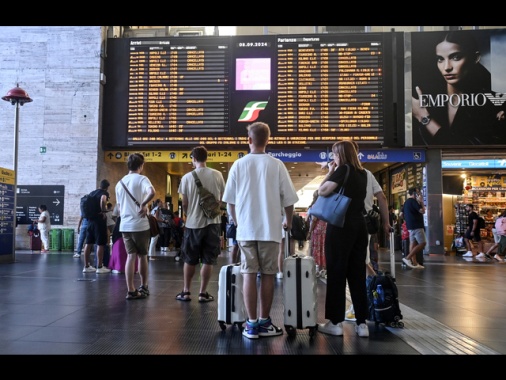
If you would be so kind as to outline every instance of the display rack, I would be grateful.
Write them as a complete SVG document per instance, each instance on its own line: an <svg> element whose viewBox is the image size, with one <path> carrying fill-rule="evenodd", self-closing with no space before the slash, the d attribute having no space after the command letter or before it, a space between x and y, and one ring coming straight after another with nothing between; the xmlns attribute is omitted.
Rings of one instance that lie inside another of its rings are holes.
<svg viewBox="0 0 506 380"><path fill-rule="evenodd" d="M459 237L463 237L467 228L468 224L468 213L465 207L467 203L465 203L463 197L458 197L457 202L454 206L455 210L455 221L454 236L454 240ZM454 249L456 253L468 251L465 245L462 247L458 247L454 245Z"/></svg>

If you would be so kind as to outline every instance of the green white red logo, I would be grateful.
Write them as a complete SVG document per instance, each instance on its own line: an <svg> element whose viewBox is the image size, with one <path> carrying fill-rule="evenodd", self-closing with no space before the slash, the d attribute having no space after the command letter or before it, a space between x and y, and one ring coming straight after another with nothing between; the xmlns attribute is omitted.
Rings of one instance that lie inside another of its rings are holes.
<svg viewBox="0 0 506 380"><path fill-rule="evenodd" d="M263 111L266 107L268 103L268 101L252 101L247 103L247 104L243 110L238 120L240 122L252 122L258 119L260 111Z"/></svg>

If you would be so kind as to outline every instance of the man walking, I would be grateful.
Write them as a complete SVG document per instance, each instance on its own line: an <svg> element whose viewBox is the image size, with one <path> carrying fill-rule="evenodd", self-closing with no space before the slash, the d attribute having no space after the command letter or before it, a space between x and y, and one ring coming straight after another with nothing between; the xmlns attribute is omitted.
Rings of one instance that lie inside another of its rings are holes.
<svg viewBox="0 0 506 380"><path fill-rule="evenodd" d="M256 122L247 127L250 153L244 157L234 162L231 168L225 189L223 200L228 204L231 215L237 226L236 239L240 247L241 255L241 272L243 276L243 290L245 306L248 317L242 335L251 339L282 335L282 329L273 324L270 315L274 292L274 277L277 273L279 248L282 237L282 228L291 231L294 204L299 200L285 165L278 159L266 154L266 149L270 136L270 128L266 123ZM257 273L261 273L259 290L257 290ZM259 297L259 310L256 309ZM283 221L283 209L285 217Z"/></svg>
<svg viewBox="0 0 506 380"><path fill-rule="evenodd" d="M425 212L425 208L422 195L419 189L415 187L408 189L408 197L403 207L403 215L409 232L410 246L409 254L401 260L409 267L415 269L424 269L424 267L417 262L417 254L423 251L426 245L426 238L424 226L423 215Z"/></svg>
<svg viewBox="0 0 506 380"><path fill-rule="evenodd" d="M148 280L148 252L150 240L150 230L148 218L145 216L149 213L147 205L155 197L155 190L148 177L141 175L144 167L144 156L140 153L134 153L129 155L127 164L129 171L115 187L117 207L119 208L120 216L120 231L122 234L126 250L128 255L125 267L125 274L127 289L126 300L140 299L145 298L149 295ZM134 286L135 266L137 260L139 260L139 272L141 283L138 289Z"/></svg>
<svg viewBox="0 0 506 380"><path fill-rule="evenodd" d="M212 267L217 264L217 258L221 251L221 214L213 219L207 218L199 204L199 193L197 184L192 172L183 175L178 191L182 196L182 208L186 216L186 221L181 253L184 264L183 273L184 277L183 290L175 296L178 301L191 301L191 283L196 270L196 266L201 262L200 277L199 302L207 302L214 301L214 297L207 292L207 288L212 272ZM225 184L223 176L220 171L207 167L208 150L203 146L198 146L192 149L192 162L195 168L194 170L203 186L207 189L221 202Z"/></svg>

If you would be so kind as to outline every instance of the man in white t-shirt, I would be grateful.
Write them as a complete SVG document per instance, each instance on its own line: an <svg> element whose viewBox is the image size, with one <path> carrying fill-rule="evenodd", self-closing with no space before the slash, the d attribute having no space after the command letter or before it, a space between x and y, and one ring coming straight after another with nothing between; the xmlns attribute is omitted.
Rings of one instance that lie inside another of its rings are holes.
<svg viewBox="0 0 506 380"><path fill-rule="evenodd" d="M242 335L250 339L283 335L283 330L273 324L270 315L274 294L274 283L278 265L277 261L282 234L282 229L291 230L294 205L299 199L287 169L282 161L267 154L266 149L270 136L270 127L262 122L255 122L247 127L250 153L233 163L226 184L223 200L229 205L230 213L237 226L236 239L240 247L241 255L241 272L243 276L243 290L247 319ZM257 291L257 275L260 271L260 287Z"/></svg>

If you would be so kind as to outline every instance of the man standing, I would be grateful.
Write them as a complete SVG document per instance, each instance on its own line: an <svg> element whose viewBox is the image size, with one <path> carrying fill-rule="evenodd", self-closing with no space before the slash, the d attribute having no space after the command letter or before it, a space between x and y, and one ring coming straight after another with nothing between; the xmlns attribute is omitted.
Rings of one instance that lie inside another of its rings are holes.
<svg viewBox="0 0 506 380"><path fill-rule="evenodd" d="M84 264L83 273L94 272L99 274L104 273L108 273L111 271L107 267L103 266L103 259L105 246L108 242L107 216L106 218L107 206L106 206L109 196L108 189L110 185L108 180L105 179L100 182L100 187L94 191L90 193L94 200L99 205L96 209L101 211L94 216L88 219L88 223L86 227L86 243L84 249ZM90 264L90 258L91 250L95 244L97 247L96 251L97 259L97 269Z"/></svg>
<svg viewBox="0 0 506 380"><path fill-rule="evenodd" d="M122 234L126 250L128 255L125 267L125 272L126 284L128 289L126 299L129 300L145 298L149 295L148 282L148 252L150 240L150 231L149 222L147 217L148 211L147 205L155 197L155 190L148 177L141 175L144 165L144 156L140 153L134 153L129 155L127 164L129 171L117 184L115 188L117 205L119 209L120 217L120 231ZM134 286L135 266L137 259L139 259L139 272L141 283L138 289Z"/></svg>
<svg viewBox="0 0 506 380"><path fill-rule="evenodd" d="M184 263L184 279L183 290L176 295L176 299L182 301L191 301L191 284L197 265L201 262L199 302L207 302L214 301L214 297L207 292L207 288L212 272L212 268L217 262L217 258L221 251L221 214L213 219L207 218L199 204L199 191L192 172L183 175L178 191L182 196L182 208L186 216L186 222L181 252ZM206 188L214 195L216 199L221 201L225 186L225 182L221 172L212 168L208 168L206 164L208 155L207 149L203 146L198 146L192 149L192 162L202 186Z"/></svg>
<svg viewBox="0 0 506 380"><path fill-rule="evenodd" d="M419 189L415 187L408 189L408 197L403 207L403 214L409 233L410 244L409 253L402 261L409 267L415 269L424 269L424 266L417 263L417 254L423 251L426 245L426 238L424 226L423 215L425 212L425 207L423 201L423 197Z"/></svg>
<svg viewBox="0 0 506 380"><path fill-rule="evenodd" d="M467 204L465 208L468 214L468 227L465 232L464 239L466 246L468 250L462 257L473 257L474 255L472 251L473 245L473 241L478 243L479 252L476 256L476 258L486 258L486 256L483 252L483 242L481 239L480 229L478 226L478 220L479 216L474 210L474 204Z"/></svg>
<svg viewBox="0 0 506 380"><path fill-rule="evenodd" d="M251 339L282 335L282 329L272 323L270 315L274 292L274 277L277 271L279 248L282 237L282 229L291 230L294 205L299 199L288 172L283 162L267 154L265 150L270 138L270 128L266 123L256 122L247 127L250 153L244 157L234 162L231 168L225 189L223 200L228 204L232 218L237 226L236 239L240 247L241 255L241 272L243 276L243 291L246 311L248 316L242 335ZM257 275L261 272L259 292L257 288ZM259 297L259 310L256 309ZM285 217L283 221L283 209Z"/></svg>

